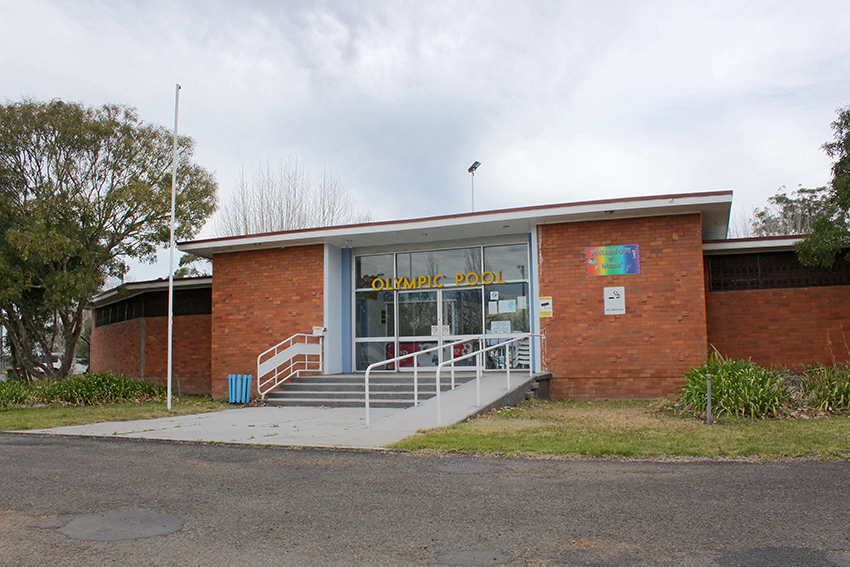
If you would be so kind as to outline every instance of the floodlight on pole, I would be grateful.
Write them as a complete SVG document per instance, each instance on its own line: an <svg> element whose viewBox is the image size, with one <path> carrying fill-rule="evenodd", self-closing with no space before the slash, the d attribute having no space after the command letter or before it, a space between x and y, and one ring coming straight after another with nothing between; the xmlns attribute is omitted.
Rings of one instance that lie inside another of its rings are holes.
<svg viewBox="0 0 850 567"><path fill-rule="evenodd" d="M478 161L476 161L469 167L468 171L471 175L471 211L474 212L474 171L482 164Z"/></svg>
<svg viewBox="0 0 850 567"><path fill-rule="evenodd" d="M175 239L174 235L175 225L175 207L177 164L177 154L178 144L177 140L178 128L179 92L182 87L176 83L175 96L175 113L173 137L173 149L171 199L170 230L169 261L168 311L167 356L167 409L172 410L172 376L173 354L173 289L174 253Z"/></svg>

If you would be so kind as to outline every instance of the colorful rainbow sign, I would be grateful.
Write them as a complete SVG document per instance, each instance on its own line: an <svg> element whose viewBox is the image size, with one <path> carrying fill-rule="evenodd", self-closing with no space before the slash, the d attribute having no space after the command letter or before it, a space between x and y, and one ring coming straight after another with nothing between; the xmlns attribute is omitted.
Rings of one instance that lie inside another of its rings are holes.
<svg viewBox="0 0 850 567"><path fill-rule="evenodd" d="M639 245L630 245L595 247L586 247L586 273L587 277L601 276L640 274L640 264Z"/></svg>

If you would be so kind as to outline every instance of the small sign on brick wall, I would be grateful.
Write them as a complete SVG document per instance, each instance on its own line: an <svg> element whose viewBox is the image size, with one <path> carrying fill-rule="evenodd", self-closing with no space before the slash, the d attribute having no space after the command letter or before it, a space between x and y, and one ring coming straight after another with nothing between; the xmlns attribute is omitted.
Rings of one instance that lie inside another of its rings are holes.
<svg viewBox="0 0 850 567"><path fill-rule="evenodd" d="M604 292L604 311L605 315L617 315L626 313L625 302L625 294L623 286L618 286L616 287L607 287L603 288Z"/></svg>

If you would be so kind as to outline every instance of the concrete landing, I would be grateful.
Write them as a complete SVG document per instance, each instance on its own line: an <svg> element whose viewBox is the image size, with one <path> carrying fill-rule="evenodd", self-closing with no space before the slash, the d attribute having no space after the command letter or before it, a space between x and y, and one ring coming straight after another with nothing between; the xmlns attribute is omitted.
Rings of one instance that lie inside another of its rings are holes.
<svg viewBox="0 0 850 567"><path fill-rule="evenodd" d="M493 407L515 404L523 400L533 378L526 373L512 372L510 389L503 372L488 372L482 377L480 387L480 405L476 403L476 382L472 381L441 395L441 424L437 423L437 398L432 398L415 407L401 410L371 408L371 427L366 427L365 408L266 407L249 407L202 414L133 421L114 422L26 431L22 433L61 435L138 438L169 440L311 447L384 448L421 430L453 424Z"/></svg>

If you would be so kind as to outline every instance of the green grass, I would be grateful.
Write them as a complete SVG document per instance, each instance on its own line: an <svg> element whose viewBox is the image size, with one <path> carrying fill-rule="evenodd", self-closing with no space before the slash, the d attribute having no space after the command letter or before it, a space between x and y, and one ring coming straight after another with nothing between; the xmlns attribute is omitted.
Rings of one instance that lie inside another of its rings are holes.
<svg viewBox="0 0 850 567"><path fill-rule="evenodd" d="M662 411L658 402L632 401L602 401L590 402L533 400L518 407L500 410L464 423L420 433L392 446L397 449L445 452L449 451L513 455L640 458L657 459L676 457L705 458L818 458L828 460L850 460L850 417L838 416L810 419L755 420L731 416L722 418L710 427L692 417Z"/></svg>
<svg viewBox="0 0 850 567"><path fill-rule="evenodd" d="M230 407L224 401L195 396L185 396L172 400L172 411L168 410L165 401L121 402L101 405L83 406L14 407L0 409L0 431L8 431L36 429L114 421L124 421L219 411Z"/></svg>

